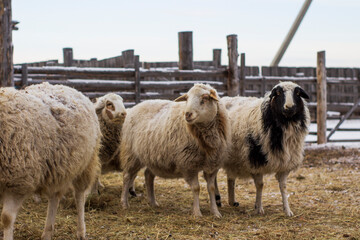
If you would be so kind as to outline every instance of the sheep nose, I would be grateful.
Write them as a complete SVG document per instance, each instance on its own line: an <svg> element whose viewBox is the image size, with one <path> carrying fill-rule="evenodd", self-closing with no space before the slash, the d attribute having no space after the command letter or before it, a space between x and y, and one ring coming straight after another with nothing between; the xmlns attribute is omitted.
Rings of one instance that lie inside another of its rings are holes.
<svg viewBox="0 0 360 240"><path fill-rule="evenodd" d="M121 113L122 118L123 117L126 117L127 113L125 112Z"/></svg>
<svg viewBox="0 0 360 240"><path fill-rule="evenodd" d="M192 115L192 113L190 112L186 112L185 115L186 119L190 119Z"/></svg>
<svg viewBox="0 0 360 240"><path fill-rule="evenodd" d="M289 104L285 104L285 106L284 106L286 110L289 110L293 108L294 106Z"/></svg>

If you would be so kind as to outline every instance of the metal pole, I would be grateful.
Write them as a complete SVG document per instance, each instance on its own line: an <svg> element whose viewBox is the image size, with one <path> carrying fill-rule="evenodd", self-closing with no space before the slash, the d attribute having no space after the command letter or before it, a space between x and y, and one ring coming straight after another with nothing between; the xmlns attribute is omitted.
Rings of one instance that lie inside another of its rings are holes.
<svg viewBox="0 0 360 240"><path fill-rule="evenodd" d="M304 17L312 1L313 0L305 0L305 1L301 9L294 22L289 31L280 48L276 54L273 60L270 65L272 67L277 67L287 49L290 43L296 32Z"/></svg>

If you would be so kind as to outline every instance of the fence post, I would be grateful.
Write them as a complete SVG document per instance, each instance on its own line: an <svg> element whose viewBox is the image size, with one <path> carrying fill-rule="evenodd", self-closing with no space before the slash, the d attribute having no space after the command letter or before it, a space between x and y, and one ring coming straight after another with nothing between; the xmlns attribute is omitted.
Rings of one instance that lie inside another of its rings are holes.
<svg viewBox="0 0 360 240"><path fill-rule="evenodd" d="M240 72L240 95L243 96L244 96L245 90L245 86L246 70L245 57L245 53L241 53L241 57Z"/></svg>
<svg viewBox="0 0 360 240"><path fill-rule="evenodd" d="M90 66L93 67L97 67L97 62L98 62L97 58L91 58L90 61Z"/></svg>
<svg viewBox="0 0 360 240"><path fill-rule="evenodd" d="M191 70L194 68L193 57L193 38L191 30L186 32L179 32L178 34L179 48L179 69L182 70Z"/></svg>
<svg viewBox="0 0 360 240"><path fill-rule="evenodd" d="M22 64L22 68L21 73L22 71L21 80L21 88L23 88L27 86L28 84L28 69L27 64Z"/></svg>
<svg viewBox="0 0 360 240"><path fill-rule="evenodd" d="M237 35L228 35L227 37L228 55L229 63L227 88L228 96L236 96L240 94L239 81L239 75L237 62L238 58L237 41Z"/></svg>
<svg viewBox="0 0 360 240"><path fill-rule="evenodd" d="M122 51L122 55L123 67L126 68L131 68L135 67L134 64L135 62L134 49L130 49L128 50Z"/></svg>
<svg viewBox="0 0 360 240"><path fill-rule="evenodd" d="M64 66L66 67L73 66L73 49L71 48L63 48L63 58Z"/></svg>
<svg viewBox="0 0 360 240"><path fill-rule="evenodd" d="M213 65L215 68L219 68L221 65L221 49L213 49Z"/></svg>
<svg viewBox="0 0 360 240"><path fill-rule="evenodd" d="M327 142L326 134L326 130L327 108L327 93L326 74L325 55L325 51L321 51L317 53L317 142L318 144L322 144Z"/></svg>
<svg viewBox="0 0 360 240"><path fill-rule="evenodd" d="M139 57L138 55L134 57L135 77L135 102L136 104L140 103L141 90L140 81L140 64Z"/></svg>
<svg viewBox="0 0 360 240"><path fill-rule="evenodd" d="M12 34L13 26L12 17L11 0L1 0L0 13L0 86L5 87L14 86L13 75L13 55Z"/></svg>

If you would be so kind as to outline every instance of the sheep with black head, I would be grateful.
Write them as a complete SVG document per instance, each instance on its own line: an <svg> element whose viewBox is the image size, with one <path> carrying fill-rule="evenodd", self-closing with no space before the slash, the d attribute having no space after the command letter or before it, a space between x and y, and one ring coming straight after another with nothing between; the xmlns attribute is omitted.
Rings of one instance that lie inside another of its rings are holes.
<svg viewBox="0 0 360 240"><path fill-rule="evenodd" d="M290 82L281 82L274 87L270 93L265 94L265 98L243 97L225 97L220 100L227 108L231 120L232 138L232 145L229 156L224 163L224 168L227 174L228 180L228 196L230 205L239 206L235 199L234 189L236 178L253 178L256 188L256 196L255 211L260 214L264 213L262 205L263 175L274 173L279 183L280 191L282 196L284 212L288 216L292 216L293 214L289 207L286 190L286 179L290 172L296 170L302 164L304 152L303 151L304 141L307 134L310 121L309 111L305 100L310 98L306 92L297 84ZM216 197L220 200L220 195Z"/></svg>

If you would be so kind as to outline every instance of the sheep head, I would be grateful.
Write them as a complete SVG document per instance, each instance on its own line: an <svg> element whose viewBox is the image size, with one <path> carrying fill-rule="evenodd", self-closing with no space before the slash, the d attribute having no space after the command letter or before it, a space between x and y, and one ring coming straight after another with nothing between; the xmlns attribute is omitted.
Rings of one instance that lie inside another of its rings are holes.
<svg viewBox="0 0 360 240"><path fill-rule="evenodd" d="M197 124L195 123L205 124L210 122L214 119L217 114L218 110L218 104L219 98L216 90L209 85L199 84L195 84L187 93L181 96L175 100L177 102L186 101L186 105L184 111L184 118L188 124Z"/></svg>
<svg viewBox="0 0 360 240"><path fill-rule="evenodd" d="M270 96L269 94L271 109L276 113L282 115L287 119L291 119L304 112L304 99L308 100L309 98L308 94L298 85L292 82L281 82L275 86L272 90Z"/></svg>
<svg viewBox="0 0 360 240"><path fill-rule="evenodd" d="M123 98L118 95L113 93L109 93L102 97L97 99L95 103L95 107L97 115L102 117L106 122L111 123L123 123L125 119L127 113L125 107L123 103Z"/></svg>

